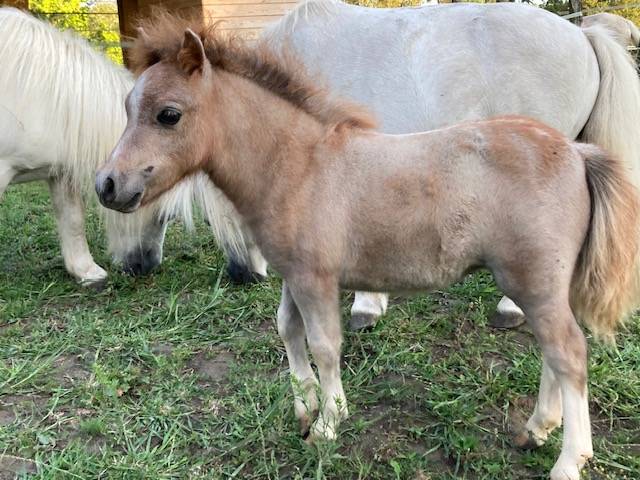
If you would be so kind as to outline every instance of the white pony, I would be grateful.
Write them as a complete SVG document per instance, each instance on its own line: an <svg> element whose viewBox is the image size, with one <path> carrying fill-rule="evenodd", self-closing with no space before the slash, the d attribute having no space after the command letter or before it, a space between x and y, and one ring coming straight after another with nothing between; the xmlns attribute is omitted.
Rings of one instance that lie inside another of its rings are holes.
<svg viewBox="0 0 640 480"><path fill-rule="evenodd" d="M627 162L637 180L640 169L640 87L634 63L624 48L603 28L596 26L582 29L545 10L518 4L448 4L415 8L377 9L355 6L332 0L311 0L299 6L265 31L261 39L276 49L293 52L302 61L313 76L326 79L331 90L370 108L376 115L385 133L407 133L425 131L460 122L507 114L526 115L547 123L570 137L602 145ZM356 293L351 322L353 329L370 325L386 310L387 294ZM508 326L520 323L524 318L520 309L506 297L500 302L495 325ZM261 256L248 236L246 241L251 257L235 260L257 270L252 263ZM264 259L257 266L264 271Z"/></svg>
<svg viewBox="0 0 640 480"><path fill-rule="evenodd" d="M97 52L83 39L70 32L61 32L52 26L16 9L0 7L0 197L9 184L47 179L50 187L66 269L83 285L98 286L104 283L108 273L95 263L87 245L84 223L84 197L89 194L93 197L94 172L106 159L126 126L124 100L134 84L128 70L114 64ZM163 241L168 217L179 212L186 219L192 219L191 204L194 199L204 206L209 222L217 236L233 239L233 235L220 233L219 229L228 226L238 230L233 218L217 217L217 213L225 210L214 206L221 196L205 178L197 177L192 181L183 183L152 206L134 215L123 215L99 207L104 219L110 250L116 262L122 263L126 271L136 274L145 274L161 262ZM228 251L237 251L232 240L225 244Z"/></svg>

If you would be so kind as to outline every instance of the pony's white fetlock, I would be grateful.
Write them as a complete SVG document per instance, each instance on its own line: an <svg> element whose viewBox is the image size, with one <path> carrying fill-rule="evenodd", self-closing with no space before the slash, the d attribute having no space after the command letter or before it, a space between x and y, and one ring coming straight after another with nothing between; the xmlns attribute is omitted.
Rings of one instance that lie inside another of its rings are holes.
<svg viewBox="0 0 640 480"><path fill-rule="evenodd" d="M80 275L76 277L79 283L82 287L97 288L102 288L105 284L107 280L108 276L107 272L102 268L98 265L94 263L87 271Z"/></svg>
<svg viewBox="0 0 640 480"><path fill-rule="evenodd" d="M292 381L294 393L294 407L295 417L299 420L301 434L305 436L309 433L312 424L318 415L319 407L318 395L317 394L318 384L316 378L312 378L306 380L300 384Z"/></svg>
<svg viewBox="0 0 640 480"><path fill-rule="evenodd" d="M580 480L580 471L589 459L593 457L593 452L588 452L580 455L561 454L551 471L550 476L550 480Z"/></svg>

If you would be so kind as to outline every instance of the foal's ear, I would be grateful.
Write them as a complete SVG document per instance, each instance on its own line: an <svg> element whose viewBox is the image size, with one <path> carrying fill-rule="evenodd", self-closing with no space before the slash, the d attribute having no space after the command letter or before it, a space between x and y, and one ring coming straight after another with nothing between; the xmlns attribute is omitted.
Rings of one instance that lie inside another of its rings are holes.
<svg viewBox="0 0 640 480"><path fill-rule="evenodd" d="M210 67L201 38L194 32L190 29L186 29L185 31L181 49L178 55L178 60L183 70L190 75L197 71L203 74L207 72Z"/></svg>

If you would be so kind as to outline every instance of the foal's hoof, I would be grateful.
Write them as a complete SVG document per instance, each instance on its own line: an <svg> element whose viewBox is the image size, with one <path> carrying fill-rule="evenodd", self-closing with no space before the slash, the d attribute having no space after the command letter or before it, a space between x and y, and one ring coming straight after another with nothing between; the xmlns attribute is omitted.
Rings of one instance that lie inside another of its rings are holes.
<svg viewBox="0 0 640 480"><path fill-rule="evenodd" d="M259 283L265 280L267 278L260 274L250 271L248 267L233 260L230 260L227 266L227 274L232 282L239 285Z"/></svg>
<svg viewBox="0 0 640 480"><path fill-rule="evenodd" d="M544 440L539 439L534 433L524 428L521 432L514 437L514 444L519 448L528 450L532 450L537 448L544 444Z"/></svg>
<svg viewBox="0 0 640 480"><path fill-rule="evenodd" d="M510 329L515 328L525 323L526 317L522 315L515 313L504 313L496 311L489 320L488 324L493 328L504 329Z"/></svg>
<svg viewBox="0 0 640 480"><path fill-rule="evenodd" d="M378 317L374 314L362 313L353 313L350 319L349 325L351 330L354 331L369 329L373 328L375 325Z"/></svg>

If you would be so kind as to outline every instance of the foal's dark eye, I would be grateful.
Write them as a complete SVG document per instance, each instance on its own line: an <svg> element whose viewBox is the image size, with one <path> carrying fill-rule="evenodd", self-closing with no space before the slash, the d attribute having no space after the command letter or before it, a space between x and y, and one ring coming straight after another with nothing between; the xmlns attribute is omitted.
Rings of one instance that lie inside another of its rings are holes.
<svg viewBox="0 0 640 480"><path fill-rule="evenodd" d="M157 120L160 124L167 125L173 125L177 124L180 119L182 115L180 111L174 108L165 108L156 116Z"/></svg>

